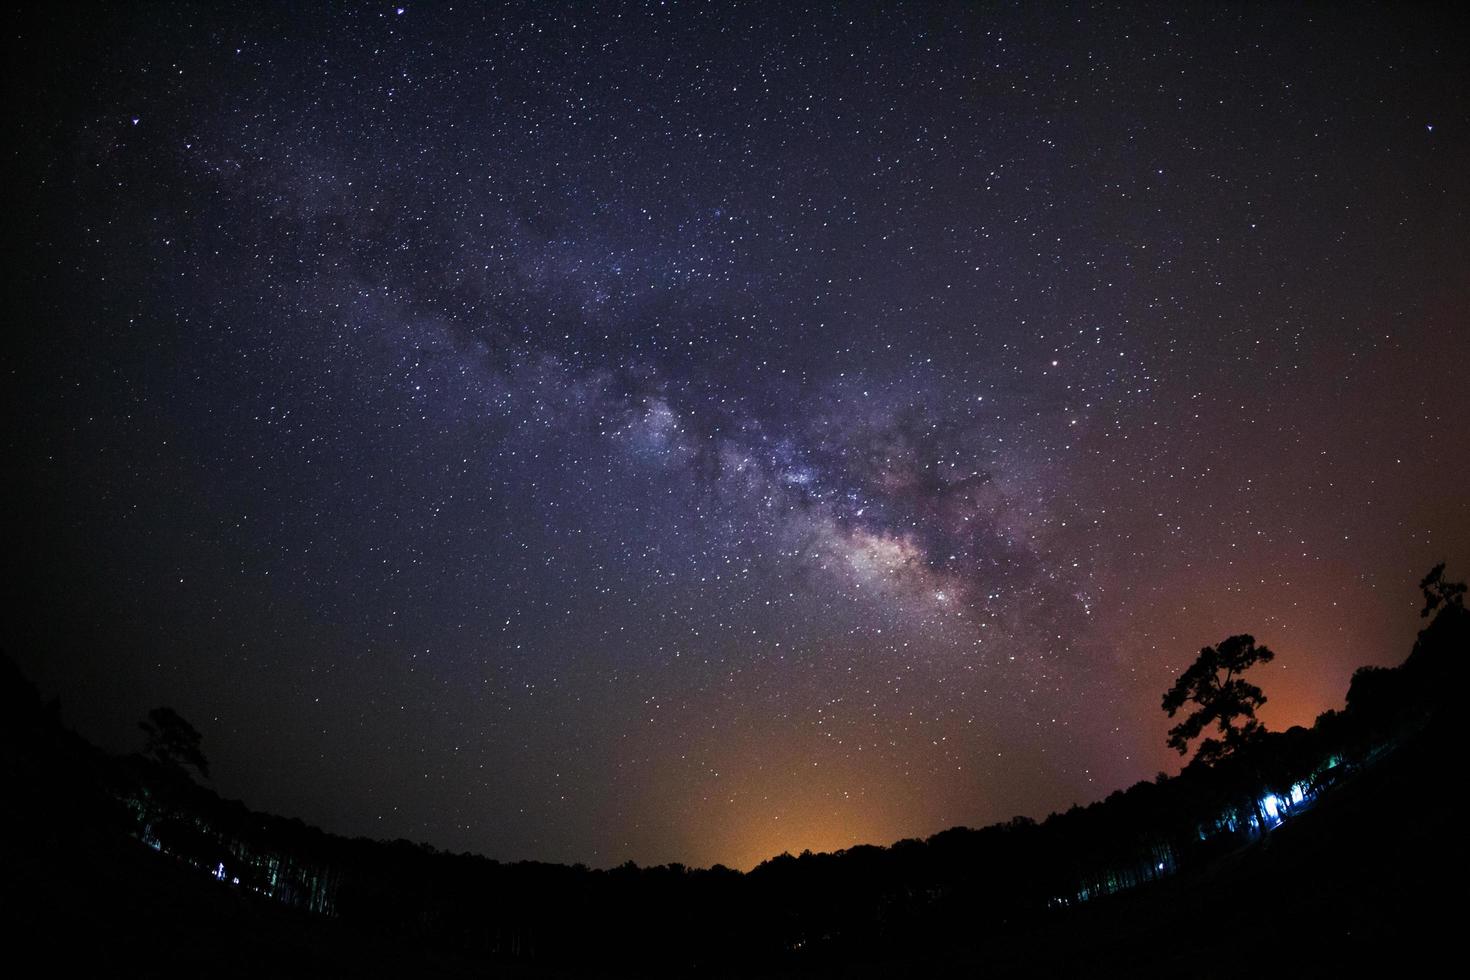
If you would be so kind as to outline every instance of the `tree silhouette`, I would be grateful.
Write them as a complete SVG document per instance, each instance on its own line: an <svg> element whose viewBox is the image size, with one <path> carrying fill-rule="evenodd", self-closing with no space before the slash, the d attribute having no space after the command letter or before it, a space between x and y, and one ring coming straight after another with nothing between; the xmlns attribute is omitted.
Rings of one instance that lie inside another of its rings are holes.
<svg viewBox="0 0 1470 980"><path fill-rule="evenodd" d="M1441 562L1432 569L1419 584L1425 598L1425 604L1420 617L1427 617L1442 605L1446 608L1453 607L1463 607L1463 601L1467 586L1463 583L1455 583L1446 581L1443 576L1445 563Z"/></svg>
<svg viewBox="0 0 1470 980"><path fill-rule="evenodd" d="M1255 710L1267 701L1260 688L1247 682L1240 675L1253 664L1273 661L1275 654L1268 647L1256 645L1253 635L1243 634L1230 637L1215 647L1204 647L1196 660L1164 695L1162 706L1171 718L1188 702L1197 707L1181 722L1169 730L1167 744L1182 755L1187 754L1190 742L1213 724L1220 732L1221 738L1208 737L1200 742L1195 757L1196 761L1211 764L1231 755L1265 730L1255 716Z"/></svg>
<svg viewBox="0 0 1470 980"><path fill-rule="evenodd" d="M161 763L182 770L186 767L193 767L205 779L209 778L207 760L201 749L202 736L195 728L168 706L150 710L146 719L138 724L147 736L144 752Z"/></svg>

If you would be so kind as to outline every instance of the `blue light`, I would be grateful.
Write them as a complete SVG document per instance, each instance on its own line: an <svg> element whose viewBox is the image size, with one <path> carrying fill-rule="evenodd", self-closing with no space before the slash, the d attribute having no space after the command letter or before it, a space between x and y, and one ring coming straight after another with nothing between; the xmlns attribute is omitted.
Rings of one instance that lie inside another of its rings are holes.
<svg viewBox="0 0 1470 980"><path fill-rule="evenodd" d="M1262 801L1262 807L1271 819L1279 819L1279 812L1282 807L1282 802L1273 794L1268 794Z"/></svg>

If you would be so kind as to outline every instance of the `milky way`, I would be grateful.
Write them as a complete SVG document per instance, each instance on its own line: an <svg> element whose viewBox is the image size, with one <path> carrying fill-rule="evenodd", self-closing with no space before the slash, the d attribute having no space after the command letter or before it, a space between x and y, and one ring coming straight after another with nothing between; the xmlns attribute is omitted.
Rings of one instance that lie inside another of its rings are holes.
<svg viewBox="0 0 1470 980"><path fill-rule="evenodd" d="M1160 694L1202 645L1248 630L1279 653L1260 678L1268 726L1304 723L1339 702L1354 666L1398 661L1414 634L1417 578L1436 561L1470 562L1467 344L1470 139L1464 54L1430 11L1293 11L1271 7L790 9L684 5L449 7L415 5L219 12L173 5L19 23L7 43L19 102L8 151L14 355L6 443L20 492L7 517L8 649L89 737L128 750L147 708L169 703L202 731L220 792L345 833L409 838L506 859L752 864L781 850L829 849L1067 808L1179 764L1164 746Z"/></svg>

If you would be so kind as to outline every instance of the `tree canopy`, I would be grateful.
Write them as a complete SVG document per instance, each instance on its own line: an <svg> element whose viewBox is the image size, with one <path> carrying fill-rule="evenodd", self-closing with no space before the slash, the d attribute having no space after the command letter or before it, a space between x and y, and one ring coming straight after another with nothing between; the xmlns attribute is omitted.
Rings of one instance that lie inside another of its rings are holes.
<svg viewBox="0 0 1470 980"><path fill-rule="evenodd" d="M1162 707L1172 719L1186 704L1196 705L1190 714L1169 730L1167 744L1183 755L1188 753L1190 743L1213 724L1221 737L1207 737L1200 742L1195 757L1196 761L1211 764L1236 752L1264 730L1254 713L1267 700L1260 688L1246 681L1241 675L1252 665L1271 662L1276 654L1265 646L1257 646L1252 635L1243 634L1230 637L1213 647L1204 647L1195 661L1163 696Z"/></svg>
<svg viewBox="0 0 1470 980"><path fill-rule="evenodd" d="M1463 601L1467 586L1463 583L1448 582L1444 577L1445 562L1441 562L1434 567L1418 585L1425 597L1425 606L1421 612L1421 617L1427 618L1431 613L1440 608L1463 607Z"/></svg>
<svg viewBox="0 0 1470 980"><path fill-rule="evenodd" d="M147 736L144 752L161 763L183 770L187 767L193 767L203 778L208 779L208 762L201 749L202 736L192 725L170 708L161 707L150 710L146 720L138 724Z"/></svg>

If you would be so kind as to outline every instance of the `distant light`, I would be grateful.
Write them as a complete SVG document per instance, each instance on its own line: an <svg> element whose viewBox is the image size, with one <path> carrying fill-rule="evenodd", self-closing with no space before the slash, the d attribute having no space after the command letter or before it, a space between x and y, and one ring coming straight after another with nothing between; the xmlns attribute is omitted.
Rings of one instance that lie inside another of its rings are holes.
<svg viewBox="0 0 1470 980"><path fill-rule="evenodd" d="M1164 862L1159 862L1157 865L1157 870L1161 871L1164 870L1165 866Z"/></svg>

